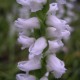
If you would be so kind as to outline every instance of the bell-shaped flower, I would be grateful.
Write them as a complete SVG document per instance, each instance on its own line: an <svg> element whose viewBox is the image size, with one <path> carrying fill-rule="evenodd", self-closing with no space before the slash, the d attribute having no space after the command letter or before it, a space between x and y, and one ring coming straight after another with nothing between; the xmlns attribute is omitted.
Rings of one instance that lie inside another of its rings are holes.
<svg viewBox="0 0 80 80"><path fill-rule="evenodd" d="M16 77L17 80L36 80L35 76L30 75L26 74L17 74Z"/></svg>
<svg viewBox="0 0 80 80"><path fill-rule="evenodd" d="M30 0L30 6L29 4L31 11L31 12L35 12L39 10L42 10L44 4L46 4L47 0Z"/></svg>
<svg viewBox="0 0 80 80"><path fill-rule="evenodd" d="M47 52L50 53L55 53L60 50L63 46L63 44L61 40L56 40L50 41L49 39L48 44L49 42L49 48Z"/></svg>
<svg viewBox="0 0 80 80"><path fill-rule="evenodd" d="M51 54L50 56L49 54L47 61L46 60L47 64L47 70L53 73L55 77L55 78L59 78L63 75L61 74L64 74L66 70L64 63L64 62L59 59L53 54Z"/></svg>
<svg viewBox="0 0 80 80"><path fill-rule="evenodd" d="M27 61L24 61L18 62L18 68L23 71L27 72L28 71L39 69L41 68L41 56L35 56L35 57Z"/></svg>
<svg viewBox="0 0 80 80"><path fill-rule="evenodd" d="M31 38L23 35L20 35L18 39L18 41L21 45L22 43L22 49L28 48L35 42L35 38Z"/></svg>
<svg viewBox="0 0 80 80"><path fill-rule="evenodd" d="M40 28L40 24L38 18L36 17L31 17L33 18L25 19L17 18L19 19L15 21L15 26L19 28L26 29L27 29Z"/></svg>
<svg viewBox="0 0 80 80"><path fill-rule="evenodd" d="M47 14L50 15L54 15L58 9L58 4L56 3L51 3L50 6L49 10Z"/></svg>
<svg viewBox="0 0 80 80"><path fill-rule="evenodd" d="M37 39L33 45L29 48L29 52L30 52L29 56L33 55L33 57L36 55L40 55L47 46L47 43L45 38L43 37L41 37Z"/></svg>

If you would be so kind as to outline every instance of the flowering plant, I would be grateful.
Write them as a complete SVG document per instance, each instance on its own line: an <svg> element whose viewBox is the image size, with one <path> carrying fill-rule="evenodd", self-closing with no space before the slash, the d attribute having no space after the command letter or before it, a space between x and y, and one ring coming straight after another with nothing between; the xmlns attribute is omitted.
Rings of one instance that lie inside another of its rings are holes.
<svg viewBox="0 0 80 80"><path fill-rule="evenodd" d="M19 36L18 41L22 46L21 48L22 50L28 48L29 55L28 56L28 60L22 61L18 63L18 68L26 73L24 74L17 74L16 79L19 80L36 80L37 78L36 74L35 76L34 76L29 73L32 71L34 71L38 69L41 70L43 68L43 64L45 69L45 70L42 75L39 79L40 80L48 80L48 77L50 73L54 74L55 79L56 78L60 78L66 71L65 65L64 62L56 57L56 54L64 45L62 41L62 39L64 40L68 40L70 35L71 29L70 27L65 20L60 19L56 16L56 12L58 11L60 5L64 4L65 2L65 0L57 0L57 3L51 3L51 5L49 0L17 0L18 3L22 5L22 8L20 12L20 18L19 18L15 21L15 25L19 33Z"/></svg>

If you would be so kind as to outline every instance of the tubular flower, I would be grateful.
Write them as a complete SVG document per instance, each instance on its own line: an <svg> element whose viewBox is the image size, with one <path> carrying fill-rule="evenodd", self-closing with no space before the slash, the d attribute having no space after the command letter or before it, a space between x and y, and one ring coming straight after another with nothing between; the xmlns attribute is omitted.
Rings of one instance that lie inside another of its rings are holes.
<svg viewBox="0 0 80 80"><path fill-rule="evenodd" d="M59 60L54 54L52 54L48 56L47 63L47 67L48 71L51 71L54 75L56 78L60 78L62 75L63 74L65 73L66 69L63 61Z"/></svg>
<svg viewBox="0 0 80 80"><path fill-rule="evenodd" d="M30 29L35 28L40 28L39 22L38 18L34 17L32 18L30 18L26 20L27 19L23 19L19 18L19 19L15 21L15 26L16 26L20 28Z"/></svg>
<svg viewBox="0 0 80 80"><path fill-rule="evenodd" d="M27 71L26 72L33 70L42 68L41 67L41 60L40 62L41 58L37 56L27 61L24 61L18 62L18 68L23 71Z"/></svg>
<svg viewBox="0 0 80 80"><path fill-rule="evenodd" d="M29 48L35 41L35 39L34 38L30 38L26 36L22 35L20 35L18 39L18 41L21 45L22 43L22 49Z"/></svg>
<svg viewBox="0 0 80 80"><path fill-rule="evenodd" d="M35 56L36 55L40 55L46 47L47 45L46 41L44 37L40 37L42 38L37 39L33 45L29 48L30 55L34 55Z"/></svg>
<svg viewBox="0 0 80 80"><path fill-rule="evenodd" d="M49 73L50 73L54 74L55 78L60 78L66 71L65 65L63 61L62 61L56 57L56 53L63 48L64 45L62 39L64 40L68 40L71 32L72 30L70 26L69 26L65 20L59 19L56 15L56 11L60 10L59 9L59 5L61 5L61 2L64 3L64 0L57 0L58 3L53 3L49 4L49 0L17 0L17 4L18 3L22 5L22 9L20 9L20 11L19 18L15 21L15 25L19 34L17 35L19 35L18 39L18 43L22 45L21 49L26 49L27 47L29 54L27 55L28 59L27 60L18 62L18 63L17 67L21 70L25 72L25 74L17 74L16 79L19 80L36 80L36 77L37 77L35 73L35 77L30 74L32 73L42 69L43 67L45 72L42 73L43 76L40 76L39 80L48 80ZM43 73L44 73L47 72L45 75ZM41 70L40 72L42 72Z"/></svg>

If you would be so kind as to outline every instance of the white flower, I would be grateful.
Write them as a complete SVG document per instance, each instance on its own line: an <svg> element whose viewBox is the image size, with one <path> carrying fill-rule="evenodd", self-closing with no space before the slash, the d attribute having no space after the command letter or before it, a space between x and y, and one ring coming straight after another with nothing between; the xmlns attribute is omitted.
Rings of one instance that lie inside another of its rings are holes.
<svg viewBox="0 0 80 80"><path fill-rule="evenodd" d="M54 74L55 78L60 78L62 75L63 74L65 73L66 69L63 61L59 60L56 56L52 54L53 55L49 55L47 61L47 70L52 72Z"/></svg>
<svg viewBox="0 0 80 80"><path fill-rule="evenodd" d="M28 71L39 69L41 68L41 63L40 59L41 61L41 56L35 56L35 57L27 61L24 61L18 62L18 68L23 71L27 72Z"/></svg>
<svg viewBox="0 0 80 80"><path fill-rule="evenodd" d="M60 50L63 46L63 44L61 40L56 40L50 41L49 39L48 44L49 42L49 48L47 52L48 53L55 53Z"/></svg>
<svg viewBox="0 0 80 80"><path fill-rule="evenodd" d="M30 52L29 56L34 55L33 57L36 55L40 55L47 46L47 43L45 38L43 37L41 37L37 39L33 45L29 48L29 52Z"/></svg>
<svg viewBox="0 0 80 80"><path fill-rule="evenodd" d="M58 9L58 4L56 3L51 3L50 6L49 10L47 14L50 15L51 15L55 14Z"/></svg>
<svg viewBox="0 0 80 80"><path fill-rule="evenodd" d="M17 4L18 3L24 6L29 6L30 4L29 0L17 0Z"/></svg>
<svg viewBox="0 0 80 80"><path fill-rule="evenodd" d="M35 39L36 38L32 38L22 35L20 35L18 39L18 41L21 45L22 43L22 49L28 48L34 43Z"/></svg>
<svg viewBox="0 0 80 80"><path fill-rule="evenodd" d="M47 0L30 0L30 6L29 4L31 11L31 12L35 12L42 9L44 4L46 4Z"/></svg>
<svg viewBox="0 0 80 80"><path fill-rule="evenodd" d="M25 19L17 18L19 19L15 21L15 26L19 28L27 29L40 28L40 26L39 21L37 17L31 17L33 18Z"/></svg>
<svg viewBox="0 0 80 80"><path fill-rule="evenodd" d="M30 75L26 74L17 74L16 77L17 80L36 80L35 76Z"/></svg>

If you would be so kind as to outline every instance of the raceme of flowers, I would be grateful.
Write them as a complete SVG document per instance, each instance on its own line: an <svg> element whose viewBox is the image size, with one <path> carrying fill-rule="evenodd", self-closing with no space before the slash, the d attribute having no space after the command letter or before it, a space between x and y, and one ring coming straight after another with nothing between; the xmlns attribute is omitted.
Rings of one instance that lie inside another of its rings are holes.
<svg viewBox="0 0 80 80"><path fill-rule="evenodd" d="M56 57L56 53L60 50L61 50L64 45L62 41L62 39L64 40L68 40L70 35L71 29L67 23L67 22L63 20L58 18L56 15L56 13L59 9L58 5L61 5L65 3L65 1L63 0L57 0L57 3L54 3L56 2L50 4L49 0L17 0L17 4L18 3L22 5L22 8L20 10L20 18L19 18L15 21L15 25L19 34L18 41L21 45L22 46L21 49L28 49L29 54L28 56L28 60L23 61L19 62L18 61L18 66L17 66L20 70L25 72L26 73L17 74L16 79L19 80L34 80L38 79L37 76L33 75L30 74L31 71L39 70L42 69L43 62L45 65L46 70L44 74L41 75L44 75L40 77L39 80L48 80L48 77L50 73L54 75L55 78L60 78L66 71L65 65L64 62Z"/></svg>

